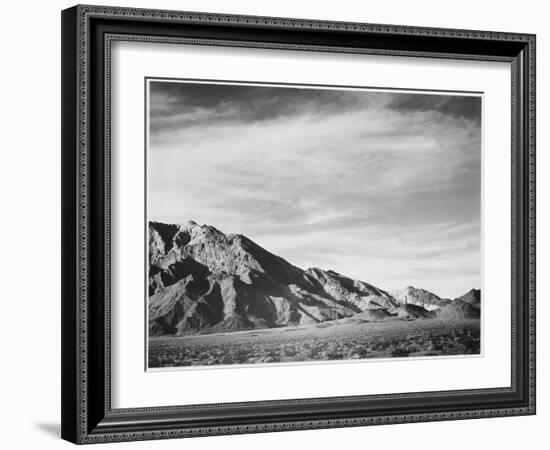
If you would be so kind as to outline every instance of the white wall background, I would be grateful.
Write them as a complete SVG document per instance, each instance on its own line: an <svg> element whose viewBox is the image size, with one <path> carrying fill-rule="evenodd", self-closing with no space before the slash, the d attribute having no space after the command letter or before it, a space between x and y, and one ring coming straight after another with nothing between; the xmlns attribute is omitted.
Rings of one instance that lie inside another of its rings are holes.
<svg viewBox="0 0 550 450"><path fill-rule="evenodd" d="M67 448L71 445L59 439L60 367L60 105L60 10L73 5L71 1L11 2L2 7L0 92L1 136L0 192L3 218L0 222L2 291L0 398L0 443L3 448ZM245 449L314 447L318 448L353 447L426 449L460 449L487 446L500 449L541 448L546 437L545 427L550 421L550 392L546 383L550 358L546 343L550 341L550 327L543 326L550 313L546 304L550 291L550 284L545 276L550 270L549 203L550 177L544 176L550 165L547 149L550 141L545 124L549 121L550 99L549 88L545 80L550 78L550 34L544 2L533 0L513 1L505 0L495 1L463 0L459 2L390 0L383 2L356 2L349 0L330 2L287 0L256 2L249 0L134 0L120 1L112 0L105 3L112 5L353 21L537 33L538 37L538 263L538 416L526 417L263 434L169 441L116 444L121 448L178 448L201 449L221 447Z"/></svg>

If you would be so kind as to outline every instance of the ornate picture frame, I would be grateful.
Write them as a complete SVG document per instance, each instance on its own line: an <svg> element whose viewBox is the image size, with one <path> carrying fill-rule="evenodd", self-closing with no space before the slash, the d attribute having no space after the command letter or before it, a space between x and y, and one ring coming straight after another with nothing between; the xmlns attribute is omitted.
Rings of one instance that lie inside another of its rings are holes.
<svg viewBox="0 0 550 450"><path fill-rule="evenodd" d="M278 431L535 414L535 35L524 34L248 16L242 16L78 5L62 12L62 438L78 444ZM111 334L115 324L111 322L111 213L111 184L116 174L111 173L111 50L113 43L122 41L163 44L253 48L344 54L505 62L511 66L511 231L511 385L476 389L444 390L379 394L269 400L127 408L113 408Z"/></svg>

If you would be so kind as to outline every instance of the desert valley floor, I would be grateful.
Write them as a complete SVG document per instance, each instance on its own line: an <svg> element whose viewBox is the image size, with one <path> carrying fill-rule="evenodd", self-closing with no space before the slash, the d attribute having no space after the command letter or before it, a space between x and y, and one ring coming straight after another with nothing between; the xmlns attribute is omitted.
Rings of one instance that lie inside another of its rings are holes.
<svg viewBox="0 0 550 450"><path fill-rule="evenodd" d="M444 320L432 319L405 321L372 322L349 319L343 319L313 325L239 331L211 334L203 334L175 337L150 337L148 368L219 365L335 360L347 360L373 358L418 357L480 354L480 319Z"/></svg>

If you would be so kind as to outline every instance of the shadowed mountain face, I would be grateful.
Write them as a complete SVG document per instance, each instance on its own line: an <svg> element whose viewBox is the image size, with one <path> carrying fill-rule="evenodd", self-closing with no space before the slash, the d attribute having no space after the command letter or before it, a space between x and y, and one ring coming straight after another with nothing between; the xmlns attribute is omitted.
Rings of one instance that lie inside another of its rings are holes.
<svg viewBox="0 0 550 450"><path fill-rule="evenodd" d="M469 319L480 319L481 299L481 292L477 289L473 289L464 295L454 300L440 309L437 316L446 319L460 319L464 318Z"/></svg>
<svg viewBox="0 0 550 450"><path fill-rule="evenodd" d="M155 222L149 222L149 334L153 336L190 334L202 332L215 332L297 325L305 325L353 317L367 321L427 318L464 318L479 317L480 291L473 290L454 301L442 299L427 291L410 287L393 295L365 282L351 279L335 272L312 268L303 270L264 249L246 237L238 234L225 234L213 227L190 222L182 225L166 224Z"/></svg>

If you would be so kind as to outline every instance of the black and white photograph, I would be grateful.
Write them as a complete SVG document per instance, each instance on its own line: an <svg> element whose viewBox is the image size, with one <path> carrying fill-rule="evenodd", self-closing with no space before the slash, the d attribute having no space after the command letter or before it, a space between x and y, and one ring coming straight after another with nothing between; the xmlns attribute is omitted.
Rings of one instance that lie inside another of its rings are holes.
<svg viewBox="0 0 550 450"><path fill-rule="evenodd" d="M478 93L432 92L343 87L147 79L147 285L148 368L311 362L391 358L481 355L481 238L482 96Z"/></svg>

